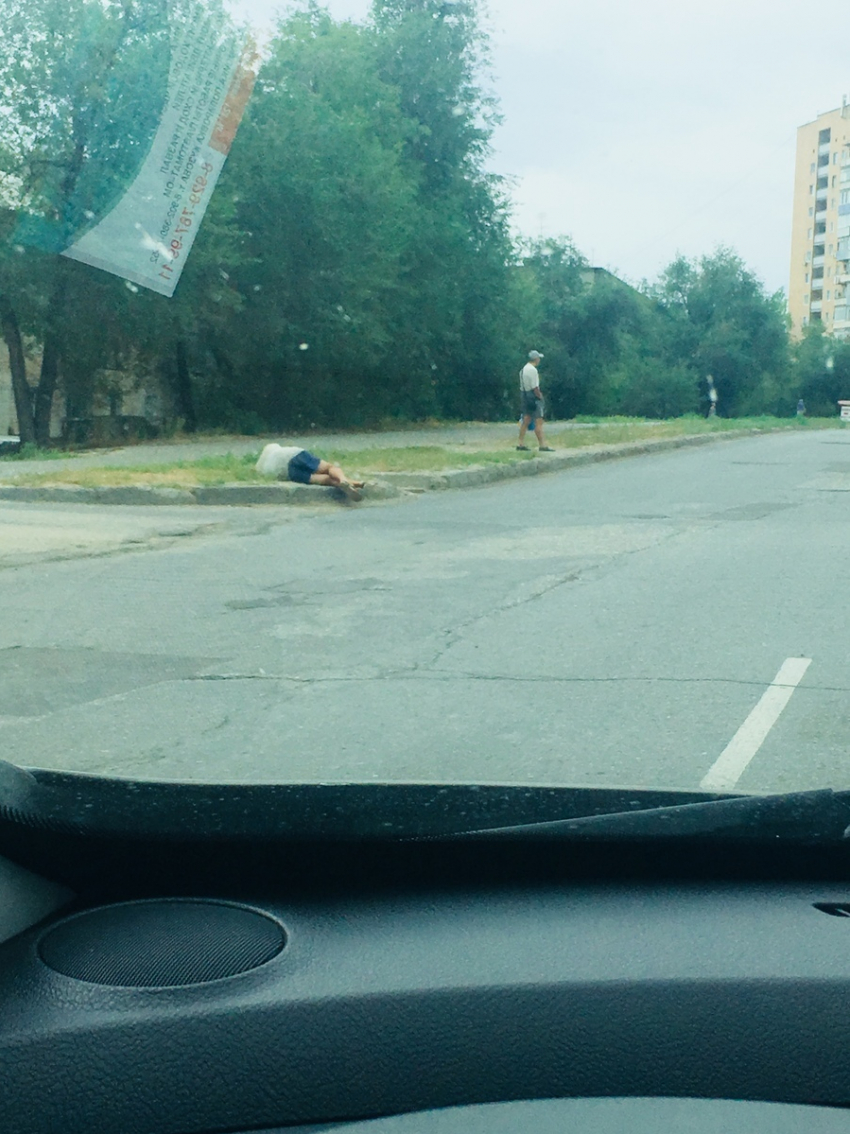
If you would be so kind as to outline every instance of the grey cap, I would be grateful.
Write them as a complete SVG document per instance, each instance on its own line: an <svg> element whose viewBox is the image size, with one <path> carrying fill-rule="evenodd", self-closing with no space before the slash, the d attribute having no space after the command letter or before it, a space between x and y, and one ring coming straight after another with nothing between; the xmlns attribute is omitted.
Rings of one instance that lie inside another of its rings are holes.
<svg viewBox="0 0 850 1134"><path fill-rule="evenodd" d="M544 355L535 350L531 350L528 355L529 360L540 360L544 358Z"/></svg>

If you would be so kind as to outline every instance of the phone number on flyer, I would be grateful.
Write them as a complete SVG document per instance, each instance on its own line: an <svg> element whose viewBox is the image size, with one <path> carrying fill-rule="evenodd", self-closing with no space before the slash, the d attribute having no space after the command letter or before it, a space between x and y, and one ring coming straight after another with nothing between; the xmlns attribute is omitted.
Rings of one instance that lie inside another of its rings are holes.
<svg viewBox="0 0 850 1134"><path fill-rule="evenodd" d="M171 241L165 249L175 262L183 252L185 234L189 232L194 222L196 206L200 205L205 191L209 183L209 176L213 171L213 166L209 163L203 163L200 168L201 172L195 177L189 198L189 207L185 207L177 218ZM160 272L161 278L170 279L174 271L174 263L164 263Z"/></svg>

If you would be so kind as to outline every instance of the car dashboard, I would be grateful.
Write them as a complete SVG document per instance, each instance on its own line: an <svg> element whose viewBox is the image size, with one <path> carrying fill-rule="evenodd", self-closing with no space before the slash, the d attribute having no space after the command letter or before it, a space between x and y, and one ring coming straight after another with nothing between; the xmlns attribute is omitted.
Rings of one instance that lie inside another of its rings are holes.
<svg viewBox="0 0 850 1134"><path fill-rule="evenodd" d="M38 824L7 814L0 826L0 1110L4 1134L201 1134L310 1129L386 1134L523 1131L770 1131L850 1130L850 894L846 852L814 853L689 841L679 845L494 844L450 839L289 838L118 834Z"/></svg>

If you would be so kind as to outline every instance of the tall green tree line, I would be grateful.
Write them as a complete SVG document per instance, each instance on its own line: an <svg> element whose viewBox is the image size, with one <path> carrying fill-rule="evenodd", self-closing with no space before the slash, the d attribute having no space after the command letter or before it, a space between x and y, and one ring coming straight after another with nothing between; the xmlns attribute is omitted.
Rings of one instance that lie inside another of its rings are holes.
<svg viewBox="0 0 850 1134"><path fill-rule="evenodd" d="M96 211L127 175L155 124L164 93L163 47L170 19L188 19L219 0L0 0L0 202L0 331L8 347L22 437L47 441L53 393L61 387L71 415L86 416L103 372L117 370L158 381L185 427L222 426L246 431L316 425L362 425L388 418L501 418L516 412L516 374L530 346L543 350L550 409L557 416L617 413L669 417L705 408L708 377L715 381L722 413L791 412L801 394L826 407L845 371L841 349L827 356L817 332L792 348L781 296L771 296L731 251L722 249L695 262L677 258L654 284L635 289L591 267L568 239L518 244L510 232L506 185L486 170L490 140L499 112L487 90L488 47L477 0L374 0L367 22L336 21L314 1L297 6L280 19L247 111L174 298L166 299L59 256L64 233L87 207ZM29 348L41 358L38 374L26 369Z"/></svg>

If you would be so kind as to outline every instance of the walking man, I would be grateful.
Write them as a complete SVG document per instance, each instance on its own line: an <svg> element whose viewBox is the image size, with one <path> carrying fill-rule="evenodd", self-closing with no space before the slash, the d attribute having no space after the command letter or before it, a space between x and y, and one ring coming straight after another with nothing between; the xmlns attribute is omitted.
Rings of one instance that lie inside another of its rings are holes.
<svg viewBox="0 0 850 1134"><path fill-rule="evenodd" d="M534 431L538 442L539 452L550 452L555 451L545 443L543 429L544 401L539 385L538 366L544 356L534 349L528 353L528 361L520 373L521 409L521 417L517 450L528 451L528 447L523 443L530 424L534 420Z"/></svg>

